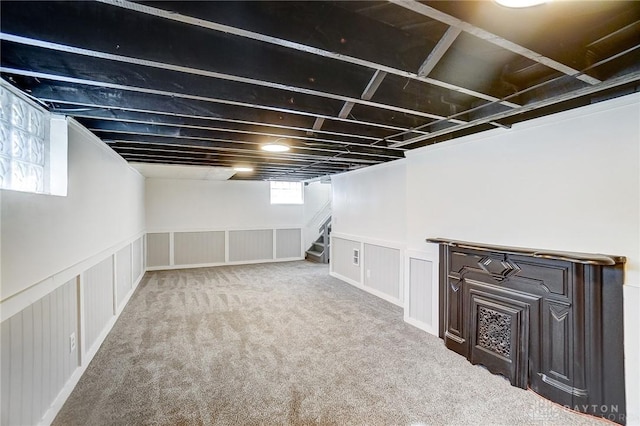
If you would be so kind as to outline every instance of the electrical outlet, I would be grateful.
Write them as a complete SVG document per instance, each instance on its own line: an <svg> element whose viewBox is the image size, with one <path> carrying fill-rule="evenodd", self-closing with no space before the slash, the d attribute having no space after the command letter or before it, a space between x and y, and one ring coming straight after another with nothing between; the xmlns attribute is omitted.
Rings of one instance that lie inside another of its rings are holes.
<svg viewBox="0 0 640 426"><path fill-rule="evenodd" d="M75 332L71 334L69 338L70 352L72 352L75 350L76 346L76 339Z"/></svg>
<svg viewBox="0 0 640 426"><path fill-rule="evenodd" d="M366 277L369 278L371 277L371 273L370 269L367 269L366 272Z"/></svg>

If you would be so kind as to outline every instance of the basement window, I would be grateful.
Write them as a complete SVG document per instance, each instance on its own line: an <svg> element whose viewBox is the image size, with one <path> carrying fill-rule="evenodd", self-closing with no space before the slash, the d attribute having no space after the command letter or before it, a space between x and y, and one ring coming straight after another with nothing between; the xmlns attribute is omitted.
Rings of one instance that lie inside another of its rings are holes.
<svg viewBox="0 0 640 426"><path fill-rule="evenodd" d="M271 204L304 204L304 188L302 182L290 182L270 181L270 196Z"/></svg>
<svg viewBox="0 0 640 426"><path fill-rule="evenodd" d="M0 189L4 189L43 194L66 195L67 189L67 124L65 118L53 115L29 99L5 81L0 78Z"/></svg>

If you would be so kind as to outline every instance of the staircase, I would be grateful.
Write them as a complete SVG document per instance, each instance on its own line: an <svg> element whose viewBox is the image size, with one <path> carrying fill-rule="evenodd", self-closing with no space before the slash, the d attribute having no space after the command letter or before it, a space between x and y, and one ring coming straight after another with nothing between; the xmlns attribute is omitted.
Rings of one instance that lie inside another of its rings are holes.
<svg viewBox="0 0 640 426"><path fill-rule="evenodd" d="M327 218L327 219L319 229L320 235L318 238L306 252L306 259L310 261L321 263L329 263L330 244L329 236L331 232L331 216Z"/></svg>

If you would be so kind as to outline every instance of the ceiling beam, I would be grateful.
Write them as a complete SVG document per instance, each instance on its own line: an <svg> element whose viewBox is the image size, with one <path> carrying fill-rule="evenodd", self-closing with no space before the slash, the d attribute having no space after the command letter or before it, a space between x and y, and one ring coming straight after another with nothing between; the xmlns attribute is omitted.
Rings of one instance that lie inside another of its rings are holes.
<svg viewBox="0 0 640 426"><path fill-rule="evenodd" d="M595 85L601 82L601 81L568 66L497 35L431 7L414 0L388 0L397 5L432 19L434 19L466 32L472 35L495 45L553 69L567 75L572 76L589 84Z"/></svg>
<svg viewBox="0 0 640 426"><path fill-rule="evenodd" d="M370 100L379 87L385 77L386 77L387 73L383 71L376 70L362 93L361 98L366 100ZM339 118L346 118L350 113L355 104L354 102L348 101L345 102L338 115ZM323 124L321 122L320 126Z"/></svg>
<svg viewBox="0 0 640 426"><path fill-rule="evenodd" d="M256 153L255 155L230 153L222 151L217 151L203 147L184 145L178 145L155 143L134 143L127 141L120 141L118 142L110 142L109 146L116 151L119 152L126 150L135 152L140 151L147 151L149 156L153 156L157 152L209 155L215 155L219 157L230 157L229 161L242 162L244 161L255 166L269 164L273 164L284 167L289 165L298 166L316 162L317 160L292 159L290 158L284 159L279 157L265 156ZM343 169L345 164L350 164L347 160L340 163L326 163L323 169L329 172Z"/></svg>
<svg viewBox="0 0 640 426"><path fill-rule="evenodd" d="M346 102L341 109L338 115L339 118L346 119L349 115L355 104L351 102Z"/></svg>
<svg viewBox="0 0 640 426"><path fill-rule="evenodd" d="M73 114L74 119L83 118L93 120L138 124L153 126L182 128L220 132L238 133L250 135L263 136L276 139L283 138L323 143L358 147L379 149L405 151L401 148L393 148L383 147L379 145L372 145L364 143L357 143L345 141L310 137L282 134L236 129L234 128L202 126L178 123L172 123L134 119L119 117L100 117L84 114ZM93 128L97 131L110 131L109 129L99 128Z"/></svg>
<svg viewBox="0 0 640 426"><path fill-rule="evenodd" d="M428 140L443 135L468 128L513 116L573 99L616 87L635 82L640 81L640 71L635 71L625 75L605 81L595 86L589 86L549 98L533 102L517 109L498 113L474 120L464 124L454 126L434 132L428 135L423 135L393 144L393 146L398 147L409 145Z"/></svg>
<svg viewBox="0 0 640 426"><path fill-rule="evenodd" d="M178 138L188 140L193 140L232 144L248 145L258 149L261 144L257 142L234 139L215 138L209 137L188 135L181 132L179 134L173 133L160 133L146 132L138 130L116 129L101 129L93 127L88 127L90 131L98 135L107 133L108 134L143 136L149 136L161 138ZM378 157L388 159L392 159L403 158L398 155L390 155L382 153L376 153L357 151L351 151L342 149L320 148L301 145L292 145L291 149L295 151L311 151L346 154L359 155L367 157ZM312 154L306 154L302 152L297 152L297 154L306 155L314 155ZM373 148L375 151L375 145Z"/></svg>
<svg viewBox="0 0 640 426"><path fill-rule="evenodd" d="M178 65L119 55L39 40L24 37L0 32L0 39L14 43L95 58L171 71L246 84L253 85L302 94L358 104L381 109L438 120L448 119L444 116L398 106L373 102L363 97L362 99L295 86L245 77ZM459 124L465 121L453 119L451 121Z"/></svg>
<svg viewBox="0 0 640 426"><path fill-rule="evenodd" d="M246 149L215 146L210 142L193 140L194 144L185 144L181 142L174 142L170 140L164 140L162 143L152 142L145 140L136 140L120 139L104 138L103 141L109 145L118 143L148 145L158 145L162 144L187 148L206 149L210 151L231 152L235 152L250 156L253 155L258 155L262 158L285 160L297 160L309 162L324 160L335 162L347 163L376 164L387 160L377 160L348 157L340 157L304 154L288 152L285 154L271 154L265 155L254 149ZM351 154L349 152L337 153L337 155Z"/></svg>
<svg viewBox="0 0 640 426"><path fill-rule="evenodd" d="M132 163L172 164L193 165L197 165L215 167L233 167L233 165L227 162L210 159L171 157L155 158L149 157L143 154L128 154L120 154L122 158ZM264 180L269 180L281 178L282 173L287 169L262 169L258 165L253 172L245 173L236 173L233 177L242 177L250 178L254 180L256 176L260 176ZM302 180L310 179L327 175L327 173L320 169L305 169L292 172ZM336 172L342 172L350 169L346 167ZM276 176L272 175L279 174Z"/></svg>
<svg viewBox="0 0 640 426"><path fill-rule="evenodd" d="M49 105L50 110L59 113L77 117L109 119L108 116L97 114L101 110L105 112L113 113L117 111L145 114L166 116L207 121L217 121L237 124L259 126L303 132L307 132L309 128L303 127L290 126L268 122L261 122L203 115L188 114L156 110L134 108L93 103L79 102L74 102L67 100L43 96L38 98L49 104L61 104L77 106L83 111L78 111L77 108L64 109ZM377 137L360 134L346 133L319 129L315 132L335 136L375 141L380 139ZM428 132L417 130L414 133L420 133L427 134ZM291 137L288 136L277 134L280 137ZM97 111L90 111L95 108ZM365 144L355 144L358 145L367 145ZM89 114L95 112L96 114Z"/></svg>
<svg viewBox="0 0 640 426"><path fill-rule="evenodd" d="M388 73L380 70L375 70L374 74L361 95L361 99L366 100L370 100L373 96Z"/></svg>
<svg viewBox="0 0 640 426"><path fill-rule="evenodd" d="M135 158L139 159L142 158L152 159L160 161L169 160L196 160L201 161L214 162L219 166L226 166L230 167L241 164L253 167L255 171L259 170L265 172L281 172L291 170L290 168L284 166L282 167L274 166L267 164L259 164L249 163L237 160L233 160L214 158L205 158L197 156L183 155L172 155L169 153L158 155L140 152L128 152L117 150L117 153L124 158L128 159ZM307 174L329 174L342 171L350 166L345 166L339 169L335 169L315 168L307 172Z"/></svg>
<svg viewBox="0 0 640 426"><path fill-rule="evenodd" d="M316 55L383 71L403 77L412 79L453 91L489 101L500 101L499 98L431 78L420 76L416 73L403 70L366 60L287 40L202 19L189 16L124 0L96 0L103 3L174 21L250 39ZM509 101L503 101L503 106L516 107L519 105Z"/></svg>
<svg viewBox="0 0 640 426"><path fill-rule="evenodd" d="M309 117L320 117L331 120L343 121L349 123L357 124L401 131L410 131L411 129L379 123L340 118L322 114L298 110L293 110L279 107L235 101L227 99L215 98L174 92L106 82L75 78L47 73L37 72L0 66L0 72L60 82L119 90L130 91L140 93L192 100L259 109Z"/></svg>
<svg viewBox="0 0 640 426"><path fill-rule="evenodd" d="M446 52L451 46L458 36L463 31L459 28L450 26L431 52L419 68L418 75L424 77L428 76L442 58Z"/></svg>

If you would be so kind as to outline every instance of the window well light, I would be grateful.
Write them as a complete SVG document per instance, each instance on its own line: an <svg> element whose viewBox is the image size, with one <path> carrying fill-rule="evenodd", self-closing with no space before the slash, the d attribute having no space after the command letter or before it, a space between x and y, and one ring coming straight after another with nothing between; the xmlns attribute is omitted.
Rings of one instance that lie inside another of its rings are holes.
<svg viewBox="0 0 640 426"><path fill-rule="evenodd" d="M237 172L252 172L254 169L252 167L244 166L238 166L233 168L233 170Z"/></svg>
<svg viewBox="0 0 640 426"><path fill-rule="evenodd" d="M289 146L284 144L278 143L268 143L270 144L265 144L261 146L261 149L265 151L272 152L285 152L290 150Z"/></svg>
<svg viewBox="0 0 640 426"><path fill-rule="evenodd" d="M552 0L493 0L500 5L511 8L524 8L536 6L550 1Z"/></svg>

